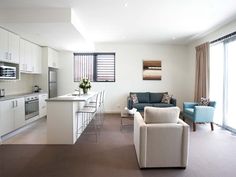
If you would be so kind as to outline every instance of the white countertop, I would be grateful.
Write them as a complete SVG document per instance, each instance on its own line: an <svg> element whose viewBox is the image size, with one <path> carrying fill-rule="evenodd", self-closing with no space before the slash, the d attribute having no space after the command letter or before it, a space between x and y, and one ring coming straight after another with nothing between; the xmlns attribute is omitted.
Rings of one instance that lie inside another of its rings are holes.
<svg viewBox="0 0 236 177"><path fill-rule="evenodd" d="M47 92L42 92L44 91L40 92L36 92L24 93L15 94L11 95L7 95L3 97L0 97L0 101L2 101L14 99L25 97L34 95L47 94Z"/></svg>
<svg viewBox="0 0 236 177"><path fill-rule="evenodd" d="M60 101L58 102L63 101L61 102L66 101L76 101L83 102L91 98L98 93L96 92L89 92L86 94L82 94L80 95L76 93L70 93L62 96L54 97L56 98L52 98L45 100L48 102L56 102Z"/></svg>

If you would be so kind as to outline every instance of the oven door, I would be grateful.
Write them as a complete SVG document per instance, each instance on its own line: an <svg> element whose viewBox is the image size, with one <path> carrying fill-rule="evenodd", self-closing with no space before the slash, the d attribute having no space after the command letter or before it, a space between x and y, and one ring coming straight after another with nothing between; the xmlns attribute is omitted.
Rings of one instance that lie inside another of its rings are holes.
<svg viewBox="0 0 236 177"><path fill-rule="evenodd" d="M37 99L38 100L34 100L26 101L25 104L25 120L27 120L36 116L39 115L39 100Z"/></svg>

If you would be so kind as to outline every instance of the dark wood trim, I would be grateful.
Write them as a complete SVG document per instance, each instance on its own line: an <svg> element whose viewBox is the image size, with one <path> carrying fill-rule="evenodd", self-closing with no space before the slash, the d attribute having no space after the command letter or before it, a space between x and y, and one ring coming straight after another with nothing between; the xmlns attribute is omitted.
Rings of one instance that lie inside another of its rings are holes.
<svg viewBox="0 0 236 177"><path fill-rule="evenodd" d="M196 129L196 124L197 123L193 122L193 130L195 133Z"/></svg>
<svg viewBox="0 0 236 177"><path fill-rule="evenodd" d="M213 122L210 122L212 132L213 130L214 132L214 126Z"/></svg>

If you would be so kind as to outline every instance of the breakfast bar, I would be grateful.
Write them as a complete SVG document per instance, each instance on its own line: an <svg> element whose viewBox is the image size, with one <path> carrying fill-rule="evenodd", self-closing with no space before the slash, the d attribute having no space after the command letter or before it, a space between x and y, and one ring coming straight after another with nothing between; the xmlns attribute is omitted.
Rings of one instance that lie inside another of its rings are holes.
<svg viewBox="0 0 236 177"><path fill-rule="evenodd" d="M81 135L77 133L77 125L82 125L82 123L81 119L77 119L77 113L79 109L83 108L84 105L98 93L96 92L90 92L87 94L80 95L78 94L69 94L49 99L45 100L47 101L47 143L50 144L74 144L79 137Z"/></svg>

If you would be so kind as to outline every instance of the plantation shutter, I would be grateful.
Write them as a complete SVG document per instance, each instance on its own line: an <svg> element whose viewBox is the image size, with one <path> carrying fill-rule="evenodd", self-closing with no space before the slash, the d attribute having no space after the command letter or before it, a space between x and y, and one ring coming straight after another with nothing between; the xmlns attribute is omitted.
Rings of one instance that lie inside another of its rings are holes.
<svg viewBox="0 0 236 177"><path fill-rule="evenodd" d="M94 69L94 55L92 54L76 54L74 57L74 81L79 81L84 78L89 79L91 81L93 81Z"/></svg>
<svg viewBox="0 0 236 177"><path fill-rule="evenodd" d="M115 54L97 54L96 57L96 68L96 81L101 82L101 81L114 82L115 80Z"/></svg>

